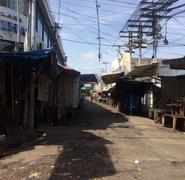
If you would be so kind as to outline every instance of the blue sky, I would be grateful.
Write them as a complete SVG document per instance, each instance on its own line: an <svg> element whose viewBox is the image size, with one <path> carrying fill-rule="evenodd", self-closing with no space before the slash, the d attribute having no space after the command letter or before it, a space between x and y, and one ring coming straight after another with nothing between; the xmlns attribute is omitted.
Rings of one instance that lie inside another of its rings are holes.
<svg viewBox="0 0 185 180"><path fill-rule="evenodd" d="M107 65L109 72L111 68L111 62L116 58L117 54L117 47L112 47L113 44L118 45L127 43L127 39L119 38L119 32L134 10L140 1L141 0L99 0L100 7L99 10L101 35L101 43L108 46L101 46L102 59L100 63L98 60L98 49L97 30L96 7L95 0L61 0L61 2L58 0L49 0L50 2L51 10L55 16L55 20L59 23L62 28L60 31L60 35L62 39L64 50L68 58L68 65L84 73L100 73L105 70L105 65L101 62L105 62L110 63ZM169 46L165 46L161 40L158 50L158 58L170 58L181 57L185 55L185 33L185 13L182 13L174 18L170 19L167 24L167 38L169 42ZM143 50L143 57L152 57L152 48L148 48ZM179 0L176 5L184 3L183 0ZM165 35L166 31L164 27L161 34ZM133 56L138 57L137 49L133 55ZM163 21L161 26L165 27Z"/></svg>

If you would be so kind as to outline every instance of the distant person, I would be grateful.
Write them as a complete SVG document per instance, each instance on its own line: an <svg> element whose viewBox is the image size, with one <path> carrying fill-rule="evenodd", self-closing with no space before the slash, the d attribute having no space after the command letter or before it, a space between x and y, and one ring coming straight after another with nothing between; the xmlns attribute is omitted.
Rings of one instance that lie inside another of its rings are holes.
<svg viewBox="0 0 185 180"><path fill-rule="evenodd" d="M91 102L93 102L93 93L91 93L90 96Z"/></svg>

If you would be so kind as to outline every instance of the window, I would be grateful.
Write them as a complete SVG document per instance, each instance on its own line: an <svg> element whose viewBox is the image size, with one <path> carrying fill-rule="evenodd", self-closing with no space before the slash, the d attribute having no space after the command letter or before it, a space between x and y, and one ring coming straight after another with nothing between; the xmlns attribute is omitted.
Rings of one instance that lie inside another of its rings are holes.
<svg viewBox="0 0 185 180"><path fill-rule="evenodd" d="M28 14L29 4L29 0L0 0L0 6L3 6L11 9L17 11L17 1L19 4L19 12L27 16Z"/></svg>
<svg viewBox="0 0 185 180"><path fill-rule="evenodd" d="M16 10L16 0L10 0L10 9Z"/></svg>
<svg viewBox="0 0 185 180"><path fill-rule="evenodd" d="M52 47L51 46L51 42L50 38L48 38L47 47L48 48Z"/></svg>
<svg viewBox="0 0 185 180"><path fill-rule="evenodd" d="M42 40L44 39L43 30L44 29L43 24L43 18L41 12L40 14L40 10L37 5L36 12L36 30L41 41Z"/></svg>
<svg viewBox="0 0 185 180"><path fill-rule="evenodd" d="M9 0L0 0L0 6L9 7Z"/></svg>
<svg viewBox="0 0 185 180"><path fill-rule="evenodd" d="M42 40L45 46L45 47L49 48L52 47L52 43L53 45L52 41L51 36L50 36L48 27L46 21L44 21L44 18L40 9L39 10L39 6L37 6L36 9L36 30L40 39L41 40Z"/></svg>
<svg viewBox="0 0 185 180"><path fill-rule="evenodd" d="M44 43L47 48L48 42L48 34L46 28L44 31Z"/></svg>
<svg viewBox="0 0 185 180"><path fill-rule="evenodd" d="M43 30L43 26L42 21L39 17L37 21L38 21L38 23L37 30L39 38L42 39L43 39L43 34L42 36Z"/></svg>

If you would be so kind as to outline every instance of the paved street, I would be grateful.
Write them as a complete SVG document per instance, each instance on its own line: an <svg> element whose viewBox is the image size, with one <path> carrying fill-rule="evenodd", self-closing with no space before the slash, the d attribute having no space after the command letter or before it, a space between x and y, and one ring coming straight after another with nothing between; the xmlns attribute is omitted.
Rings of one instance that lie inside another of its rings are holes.
<svg viewBox="0 0 185 180"><path fill-rule="evenodd" d="M159 125L155 125L152 121L146 118L134 117L126 117L109 108L108 106L85 101L81 110L77 116L72 118L67 127L54 127L49 129L41 138L26 144L12 152L12 155L0 160L0 180L25 180L29 179L52 180L82 180L95 179L118 180L131 180L135 179L144 180L185 180L185 133L174 133L169 129L160 127Z"/></svg>

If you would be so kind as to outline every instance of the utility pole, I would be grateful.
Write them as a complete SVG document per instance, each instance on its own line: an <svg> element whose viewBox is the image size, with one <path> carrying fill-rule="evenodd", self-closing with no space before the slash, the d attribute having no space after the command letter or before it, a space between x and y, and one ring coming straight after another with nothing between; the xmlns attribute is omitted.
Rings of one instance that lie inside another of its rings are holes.
<svg viewBox="0 0 185 180"><path fill-rule="evenodd" d="M36 32L35 34L36 26L36 0L31 0L31 50L36 50L35 38Z"/></svg>
<svg viewBox="0 0 185 180"><path fill-rule="evenodd" d="M29 118L28 127L30 130L34 129L34 122L35 106L35 73L34 69L32 69L32 73L30 82L30 86L29 101L29 113L28 113L29 115L28 120ZM31 49L32 51L36 50L35 37L36 33L35 35L36 23L36 0L31 0Z"/></svg>
<svg viewBox="0 0 185 180"><path fill-rule="evenodd" d="M157 18L156 17L157 13L155 9L153 9L153 21L152 25L153 31L153 38L154 42L153 43L153 62L157 62L157 53L158 39L157 40L158 36L157 38L158 34L157 29Z"/></svg>
<svg viewBox="0 0 185 180"><path fill-rule="evenodd" d="M139 54L138 65L141 65L142 51L142 37L143 39L142 34L142 25L140 21L139 25L138 29L139 27L139 43L138 41L139 45Z"/></svg>
<svg viewBox="0 0 185 180"><path fill-rule="evenodd" d="M16 10L17 22L16 23L17 27L16 31L17 30L16 34L16 38L14 50L16 52L20 50L20 20L19 5L20 1L18 0L16 0Z"/></svg>
<svg viewBox="0 0 185 180"><path fill-rule="evenodd" d="M97 36L98 42L98 57L100 63L102 57L101 52L101 40L100 29L100 25L99 10L100 6L98 2L98 0L94 1L96 2L96 7L97 19L98 33L98 38Z"/></svg>
<svg viewBox="0 0 185 180"><path fill-rule="evenodd" d="M19 0L16 1L17 16L17 35L15 49L17 51L19 51L20 39L20 19L19 6Z"/></svg>
<svg viewBox="0 0 185 180"><path fill-rule="evenodd" d="M26 42L26 44L24 46L24 50L29 51L31 50L31 29L32 25L31 27L32 21L32 1L30 0L28 1L29 5L28 16L27 27Z"/></svg>
<svg viewBox="0 0 185 180"><path fill-rule="evenodd" d="M105 67L105 73L107 73L107 65L110 63L106 62L102 62L102 63Z"/></svg>
<svg viewBox="0 0 185 180"><path fill-rule="evenodd" d="M160 22L166 19L170 19L173 15L169 15L169 12L171 12L176 9L180 9L183 6L185 6L184 4L179 6L173 7L173 5L178 1L176 0L150 0L152 1L141 0L139 4L133 13L120 31L120 37L128 38L127 34L131 32L133 33L133 37L137 38L136 42L138 46L139 50L139 60L138 64L140 65L141 61L141 53L142 45L146 43L144 42L149 42L150 39L152 39L153 47L153 55L152 53L153 59L152 57L153 62L157 62L157 52L159 37L158 38L160 30L161 32L162 27L160 26ZM143 38L144 35L145 41ZM181 12L180 10L179 13Z"/></svg>
<svg viewBox="0 0 185 180"><path fill-rule="evenodd" d="M130 68L131 70L132 62L132 40L133 36L132 38L132 32L129 32L129 46L130 60Z"/></svg>

